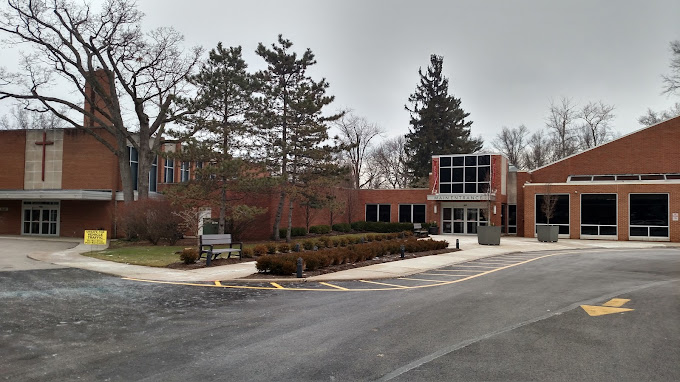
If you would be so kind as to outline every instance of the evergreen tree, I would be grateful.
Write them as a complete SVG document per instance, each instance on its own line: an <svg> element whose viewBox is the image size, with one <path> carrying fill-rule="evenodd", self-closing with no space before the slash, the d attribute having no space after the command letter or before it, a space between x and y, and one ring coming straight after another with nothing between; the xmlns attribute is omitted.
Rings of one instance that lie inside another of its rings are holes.
<svg viewBox="0 0 680 382"><path fill-rule="evenodd" d="M209 52L209 57L201 66L199 73L189 77L189 82L196 86L198 90L197 96L191 99L182 99L182 102L198 112L184 119L184 124L189 127L190 135L198 131L202 132L200 141L195 139L183 140L185 144L181 159L200 161L211 165L200 169L201 181L205 183L212 183L211 188L219 190L219 206L218 233L225 233L228 212L232 201L227 196L228 189L242 188L242 183L247 181L248 168L242 160L238 159L238 150L243 147L243 138L245 134L245 114L250 108L253 89L253 82L246 70L247 66L242 57L242 50L241 46L224 48L221 42Z"/></svg>
<svg viewBox="0 0 680 382"><path fill-rule="evenodd" d="M448 79L442 76L443 57L432 54L430 58L430 64L425 74L419 68L420 81L414 93L409 96L409 104L404 107L411 115L409 132L406 136L406 148L409 158L407 164L412 177L411 183L415 186L422 185L427 182L427 177L431 168L430 161L432 155L445 154L471 153L480 150L484 144L481 138L470 138L472 121L466 120L469 115L461 107L461 100L448 94Z"/></svg>
<svg viewBox="0 0 680 382"><path fill-rule="evenodd" d="M252 152L265 159L265 163L272 174L279 179L279 200L273 228L273 239L278 240L282 214L286 198L289 198L289 210L287 240L290 241L293 206L293 197L298 187L303 187L307 179L331 174L338 168L333 163L333 154L338 150L323 143L329 139L327 122L337 119L342 115L324 116L321 109L333 101L335 97L326 95L328 84L325 80L315 81L306 73L308 68L316 63L313 53L308 48L301 57L290 51L293 43L279 35L277 44L272 44L270 49L260 43L255 52L269 64L267 69L256 74L260 95L255 98L255 110L250 114L255 141Z"/></svg>

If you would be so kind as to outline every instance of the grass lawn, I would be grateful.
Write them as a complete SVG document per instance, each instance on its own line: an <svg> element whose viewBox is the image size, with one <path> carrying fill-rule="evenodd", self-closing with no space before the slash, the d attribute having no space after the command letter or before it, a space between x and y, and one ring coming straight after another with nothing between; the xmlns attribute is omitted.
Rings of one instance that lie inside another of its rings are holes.
<svg viewBox="0 0 680 382"><path fill-rule="evenodd" d="M96 251L84 253L83 255L99 259L136 265L140 265L158 267L165 267L170 264L180 261L179 255L174 252L180 251L185 247L177 246L128 246L126 247L114 248L101 251Z"/></svg>

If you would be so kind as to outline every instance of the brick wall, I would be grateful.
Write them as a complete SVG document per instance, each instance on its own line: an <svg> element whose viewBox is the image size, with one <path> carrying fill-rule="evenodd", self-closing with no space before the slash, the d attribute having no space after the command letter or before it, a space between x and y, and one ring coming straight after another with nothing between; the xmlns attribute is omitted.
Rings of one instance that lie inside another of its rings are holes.
<svg viewBox="0 0 680 382"><path fill-rule="evenodd" d="M64 129L64 143L62 173L62 189L116 189L120 178L118 167L117 157L106 147L89 134L81 130L71 129ZM98 129L97 133L114 141L104 129Z"/></svg>
<svg viewBox="0 0 680 382"><path fill-rule="evenodd" d="M26 130L19 130L13 131L1 131L0 146L0 163L2 163L2 171L0 171L0 189L13 190L22 190L24 187L24 174L25 156L26 134Z"/></svg>
<svg viewBox="0 0 680 382"><path fill-rule="evenodd" d="M18 235L21 233L22 205L20 200L0 200L0 209L6 208L8 211L0 211L0 234L5 235Z"/></svg>
<svg viewBox="0 0 680 382"><path fill-rule="evenodd" d="M60 221L60 236L69 237L84 237L84 230L90 230L103 229L108 231L109 238L114 236L113 217L113 209L114 202L108 201L85 201L61 200Z"/></svg>

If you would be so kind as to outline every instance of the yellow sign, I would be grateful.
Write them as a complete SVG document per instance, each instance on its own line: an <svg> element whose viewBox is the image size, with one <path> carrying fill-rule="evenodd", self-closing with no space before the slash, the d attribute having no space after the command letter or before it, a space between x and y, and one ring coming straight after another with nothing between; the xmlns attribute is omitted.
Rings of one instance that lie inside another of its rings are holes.
<svg viewBox="0 0 680 382"><path fill-rule="evenodd" d="M631 300L627 299L614 298L601 306L581 305L582 308L591 316L598 316L629 311L633 311L635 309L622 308L620 307Z"/></svg>
<svg viewBox="0 0 680 382"><path fill-rule="evenodd" d="M107 235L107 230L85 230L84 244L95 245L106 245Z"/></svg>

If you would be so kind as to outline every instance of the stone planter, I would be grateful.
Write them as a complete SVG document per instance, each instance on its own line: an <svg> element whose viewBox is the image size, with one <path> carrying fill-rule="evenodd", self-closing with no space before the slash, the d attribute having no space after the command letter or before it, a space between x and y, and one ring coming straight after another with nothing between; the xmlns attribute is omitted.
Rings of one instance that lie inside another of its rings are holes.
<svg viewBox="0 0 680 382"><path fill-rule="evenodd" d="M559 226L549 225L551 226L537 226L537 235L538 241L543 242L558 242Z"/></svg>
<svg viewBox="0 0 680 382"><path fill-rule="evenodd" d="M478 243L481 245L500 245L501 230L501 226L478 226L477 229Z"/></svg>
<svg viewBox="0 0 680 382"><path fill-rule="evenodd" d="M430 235L437 235L439 234L439 230L438 226L430 226L428 230Z"/></svg>

